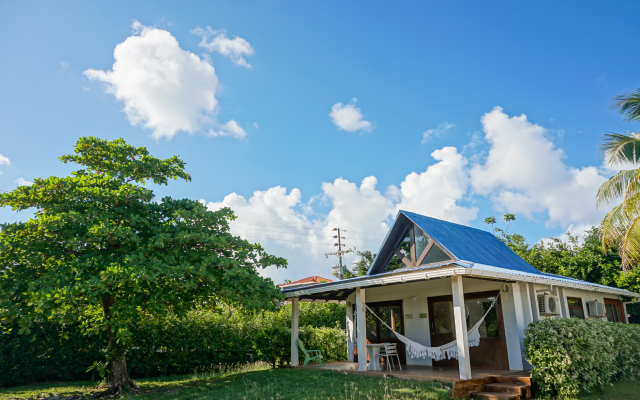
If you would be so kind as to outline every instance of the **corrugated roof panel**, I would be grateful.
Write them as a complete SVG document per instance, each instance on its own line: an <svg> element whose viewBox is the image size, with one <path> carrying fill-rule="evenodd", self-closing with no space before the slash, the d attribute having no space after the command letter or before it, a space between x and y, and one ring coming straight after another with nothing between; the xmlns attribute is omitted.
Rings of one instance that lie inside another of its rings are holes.
<svg viewBox="0 0 640 400"><path fill-rule="evenodd" d="M458 259L476 263L495 266L505 269L540 274L540 272L520 257L501 241L489 232L405 211L400 211Z"/></svg>

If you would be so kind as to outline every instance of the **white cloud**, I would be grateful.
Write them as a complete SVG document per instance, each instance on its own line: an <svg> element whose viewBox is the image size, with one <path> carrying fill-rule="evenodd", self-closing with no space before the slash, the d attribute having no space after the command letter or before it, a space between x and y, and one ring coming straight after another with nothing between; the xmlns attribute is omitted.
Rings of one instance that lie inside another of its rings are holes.
<svg viewBox="0 0 640 400"><path fill-rule="evenodd" d="M369 131L373 129L374 125L369 121L365 120L360 109L355 106L357 99L353 98L349 104L337 103L332 106L331 113L329 114L334 124L339 128L348 132L352 132L361 130L364 131Z"/></svg>
<svg viewBox="0 0 640 400"><path fill-rule="evenodd" d="M21 177L15 180L14 179L14 183L18 184L18 186L29 186L33 185L33 182L28 181Z"/></svg>
<svg viewBox="0 0 640 400"><path fill-rule="evenodd" d="M595 206L595 196L599 187L607 178L595 167L574 168L564 164L564 152L559 149L545 136L547 130L541 126L528 121L525 115L510 117L497 107L481 118L486 140L490 146L485 162L473 166L470 172L472 185L476 192L490 197L497 209L517 213L532 218L534 213L546 212L548 216L547 223L551 225L563 225L598 224L607 210L597 210Z"/></svg>
<svg viewBox="0 0 640 400"><path fill-rule="evenodd" d="M226 123L220 126L220 130L210 130L209 135L214 137L219 136L231 136L240 139L245 139L247 134L245 130L234 120L231 120Z"/></svg>
<svg viewBox="0 0 640 400"><path fill-rule="evenodd" d="M247 67L252 67L243 57L254 55L255 51L248 41L235 35L232 40L226 36L226 30L213 30L209 27L203 29L198 27L191 31L202 38L199 46L210 52L218 52L224 56L231 59L235 64Z"/></svg>
<svg viewBox="0 0 640 400"><path fill-rule="evenodd" d="M421 142L423 145L429 141L434 137L438 137L444 135L448 131L456 125L446 122L443 123L439 124L438 123L438 127L434 129L430 129L424 132L423 133L423 138Z"/></svg>
<svg viewBox="0 0 640 400"><path fill-rule="evenodd" d="M11 163L8 157L4 156L1 153L0 156L0 165L11 165Z"/></svg>
<svg viewBox="0 0 640 400"><path fill-rule="evenodd" d="M178 131L194 132L205 122L210 122L217 112L217 101L215 97L218 84L218 79L212 65L198 56L181 48L177 40L167 31L153 27L144 26L136 20L133 25L134 34L115 47L114 54L115 61L110 71L90 70L83 72L89 79L104 82L108 93L112 94L124 104L124 110L131 124L153 130L153 136L158 139L165 137L171 139Z"/></svg>
<svg viewBox="0 0 640 400"><path fill-rule="evenodd" d="M400 189L393 187L389 188L391 192L398 190L400 200L396 206L396 211L401 210L411 211L421 214L462 224L466 224L477 218L477 209L465 207L458 205L467 192L469 185L469 180L467 168L467 160L459 153L455 147L446 147L431 153L432 157L438 162L430 166L422 173L418 174L414 172L408 175L400 185Z"/></svg>
<svg viewBox="0 0 640 400"><path fill-rule="evenodd" d="M457 205L468 185L468 178L465 171L466 160L454 148L450 147L432 153L437 162L421 174L410 173L400 185L400 189L393 186L383 194L377 188L377 179L373 176L365 177L359 185L341 178L321 184L321 194L307 205L301 203L302 193L296 188L287 193L285 188L279 186L256 192L248 199L235 193L228 195L220 202L207 203L208 209L215 210L227 206L234 210L239 219L232 224L232 232L254 242L260 242L269 253L285 257L289 260L289 270L268 270L265 274L280 282L287 278L296 280L313 274L331 278L331 268L338 261L334 255L327 259L323 254L336 250L333 228L341 228L347 247L376 252L389 228L388 224L400 208L463 223L475 218L476 210ZM357 258L353 253L344 257L344 263L350 266ZM320 212L327 205L330 211L324 213Z"/></svg>
<svg viewBox="0 0 640 400"><path fill-rule="evenodd" d="M69 67L69 63L66 61L62 61L61 60L60 65L61 70L64 70L68 68Z"/></svg>

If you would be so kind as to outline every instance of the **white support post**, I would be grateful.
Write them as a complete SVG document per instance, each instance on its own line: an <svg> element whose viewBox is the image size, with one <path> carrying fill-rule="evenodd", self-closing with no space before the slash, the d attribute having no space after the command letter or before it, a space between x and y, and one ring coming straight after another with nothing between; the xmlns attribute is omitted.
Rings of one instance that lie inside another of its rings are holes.
<svg viewBox="0 0 640 400"><path fill-rule="evenodd" d="M356 325L357 333L358 363L358 371L363 372L367 370L367 359L366 336L366 310L365 306L366 302L365 297L365 288L356 288L356 315L357 321Z"/></svg>
<svg viewBox="0 0 640 400"><path fill-rule="evenodd" d="M292 316L291 339L291 367L297 367L299 364L298 354L299 355L297 342L298 338L299 322L299 298L295 297L292 300Z"/></svg>
<svg viewBox="0 0 640 400"><path fill-rule="evenodd" d="M516 282L510 285L513 299L513 306L515 313L515 317L518 336L518 344L520 356L518 361L521 361L512 366L510 362L510 369L515 370L525 370L528 363L525 358L523 341L524 339L524 331L527 325L525 321L526 317L526 313L523 301L523 297L521 291L520 283Z"/></svg>
<svg viewBox="0 0 640 400"><path fill-rule="evenodd" d="M568 301L565 294L564 289L563 287L558 286L555 288L560 302L561 314L562 318L569 318L568 305Z"/></svg>
<svg viewBox="0 0 640 400"><path fill-rule="evenodd" d="M354 348L355 340L354 317L352 307L350 302L347 302L346 307L346 324L347 346L347 362L354 362Z"/></svg>
<svg viewBox="0 0 640 400"><path fill-rule="evenodd" d="M468 338L467 333L467 328L465 310L463 280L461 275L455 275L451 277L453 301L456 338L458 353L458 360L460 376L460 380L467 380L472 378L471 373Z"/></svg>
<svg viewBox="0 0 640 400"><path fill-rule="evenodd" d="M537 321L540 320L540 317L538 305L538 300L537 295L534 284L532 283L527 283L528 291L530 299L532 310L532 317L533 321Z"/></svg>

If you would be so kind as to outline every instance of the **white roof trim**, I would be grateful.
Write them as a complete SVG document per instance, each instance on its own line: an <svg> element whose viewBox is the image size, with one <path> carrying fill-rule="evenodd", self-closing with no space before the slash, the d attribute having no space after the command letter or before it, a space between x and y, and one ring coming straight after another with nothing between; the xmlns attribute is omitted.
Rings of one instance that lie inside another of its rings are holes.
<svg viewBox="0 0 640 400"><path fill-rule="evenodd" d="M366 278L341 282L336 282L303 288L299 290L288 291L284 293L286 298L296 297L321 293L338 290L352 289L360 287L377 286L395 283L404 283L458 275L488 279L507 280L558 286L618 295L624 295L640 299L640 294L621 289L580 281L558 276L545 276L523 272L504 269L491 266L457 261L442 267L410 271L403 273L383 276L375 275ZM460 267L455 264L472 264L472 267Z"/></svg>

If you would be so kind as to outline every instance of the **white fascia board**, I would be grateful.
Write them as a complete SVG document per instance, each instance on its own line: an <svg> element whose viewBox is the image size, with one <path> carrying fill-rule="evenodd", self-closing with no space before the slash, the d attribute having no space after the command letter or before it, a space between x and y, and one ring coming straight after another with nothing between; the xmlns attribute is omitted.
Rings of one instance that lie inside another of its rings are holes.
<svg viewBox="0 0 640 400"><path fill-rule="evenodd" d="M297 297L307 295L331 292L338 290L352 289L360 287L379 286L396 283L406 283L414 281L425 280L449 276L454 275L454 271L461 270L465 268L448 267L444 267L430 270L410 272L404 274L392 275L381 277L373 276L367 279L342 283L338 283L319 287L313 287L285 293L285 298Z"/></svg>

